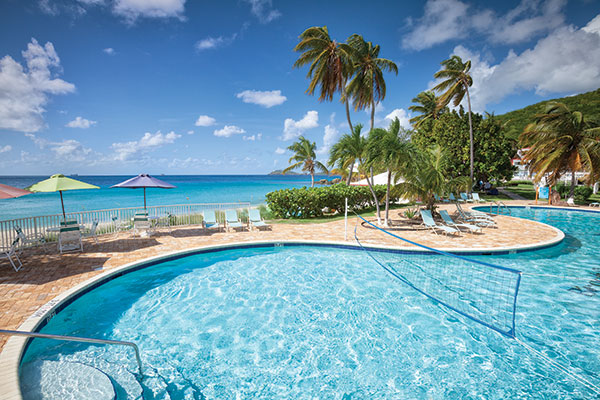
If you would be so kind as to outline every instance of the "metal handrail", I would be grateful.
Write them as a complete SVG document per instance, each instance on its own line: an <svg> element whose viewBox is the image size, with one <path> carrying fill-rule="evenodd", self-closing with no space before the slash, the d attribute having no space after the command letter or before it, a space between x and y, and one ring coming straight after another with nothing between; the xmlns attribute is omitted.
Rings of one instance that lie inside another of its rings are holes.
<svg viewBox="0 0 600 400"><path fill-rule="evenodd" d="M509 208L502 202L492 201L490 205L490 214L493 214L493 206L496 205L497 207L497 209L496 214L499 215L500 208L501 206L505 208L503 209L506 209L509 215L511 215L511 212Z"/></svg>
<svg viewBox="0 0 600 400"><path fill-rule="evenodd" d="M67 341L84 342L102 344L107 344L128 346L134 349L139 371L140 376L143 375L142 364L138 346L132 342L114 340L90 338L58 335L29 332L24 331L4 330L0 329L0 334L15 336L23 336L27 337L51 339Z"/></svg>

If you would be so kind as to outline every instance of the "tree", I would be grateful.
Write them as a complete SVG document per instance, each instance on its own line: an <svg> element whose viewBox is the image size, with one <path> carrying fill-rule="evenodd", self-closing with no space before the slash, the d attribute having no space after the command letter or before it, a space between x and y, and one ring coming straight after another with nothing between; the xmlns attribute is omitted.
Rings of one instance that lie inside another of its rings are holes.
<svg viewBox="0 0 600 400"><path fill-rule="evenodd" d="M371 166L377 165L381 169L385 170L387 174L387 180L385 206L385 211L384 226L389 226L389 204L391 184L393 173L397 176L403 172L404 167L408 160L408 142L405 135L401 136L401 129L399 119L395 118L387 129L376 128L371 131L367 143L367 153L368 161ZM372 190L376 204L378 203L374 190ZM380 220L378 207L378 221ZM372 182L369 182L370 187Z"/></svg>
<svg viewBox="0 0 600 400"><path fill-rule="evenodd" d="M307 75L310 81L307 93L312 96L316 88L320 87L319 101L331 101L337 92L342 93L342 99L345 103L347 118L351 133L353 130L347 97L345 93L346 82L353 72L353 49L348 44L336 42L329 35L327 26L313 27L306 29L299 37L300 41L293 50L302 53L293 66L299 68L310 63Z"/></svg>
<svg viewBox="0 0 600 400"><path fill-rule="evenodd" d="M365 41L361 35L353 34L348 38L347 43L353 50L354 74L346 89L346 94L352 98L354 105L356 111L365 109L371 106L371 122L370 131L374 126L375 106L386 97L386 86L383 71L389 71L398 74L398 70L396 64L389 60L383 58L379 58L380 46Z"/></svg>
<svg viewBox="0 0 600 400"><path fill-rule="evenodd" d="M600 128L597 123L585 119L583 113L576 111L571 111L565 104L552 102L548 104L543 113L536 116L533 123L527 125L520 137L520 143L522 147L530 147L525 156L525 160L530 162L530 169L536 173L535 181L539 183L540 179L549 173L549 184L554 184L563 173L571 172L571 185L569 197L573 197L576 181L575 172L580 171L589 172L586 179L590 183L596 182L600 177Z"/></svg>
<svg viewBox="0 0 600 400"><path fill-rule="evenodd" d="M438 104L439 109L445 107L452 101L456 108L462 101L465 95L467 96L469 123L470 157L470 174L471 184L473 184L474 174L474 155L473 132L473 127L471 119L471 103L470 99L469 88L474 83L469 73L471 66L471 61L469 60L464 63L459 56L453 55L450 59L444 60L441 64L444 68L433 75L435 79L444 79L432 89L436 91L444 92L439 99Z"/></svg>
<svg viewBox="0 0 600 400"><path fill-rule="evenodd" d="M362 128L362 124L356 124L351 134L345 134L340 138L338 142L333 145L330 150L330 156L328 164L331 167L337 164L339 171L345 171L349 169L349 173L346 182L349 185L351 181L353 172L354 165L357 163L361 164L366 148L366 139L361 134Z"/></svg>
<svg viewBox="0 0 600 400"><path fill-rule="evenodd" d="M302 136L300 136L297 142L295 142L286 149L291 150L294 154L288 161L291 165L282 171L284 174L301 166L301 171L308 172L311 176L311 187L314 187L314 179L315 171L319 170L325 173L328 173L327 167L320 162L316 160L316 153L315 155L316 146L316 142L311 142Z"/></svg>
<svg viewBox="0 0 600 400"><path fill-rule="evenodd" d="M410 123L416 128L419 128L424 122L437 119L442 112L447 112L447 108L438 108L438 99L433 91L425 91L418 94L412 101L416 105L409 106L408 109L415 113L421 113L410 119Z"/></svg>
<svg viewBox="0 0 600 400"><path fill-rule="evenodd" d="M416 150L409 152L410 158L404 169L403 177L404 181L396 184L394 190L395 194L399 197L404 197L416 200L420 200L426 204L426 208L434 212L435 198L435 194L440 195L457 190L463 190L469 186L469 179L466 177L448 178L444 170L444 166L448 161L449 155L443 150L441 146L436 146L423 150Z"/></svg>

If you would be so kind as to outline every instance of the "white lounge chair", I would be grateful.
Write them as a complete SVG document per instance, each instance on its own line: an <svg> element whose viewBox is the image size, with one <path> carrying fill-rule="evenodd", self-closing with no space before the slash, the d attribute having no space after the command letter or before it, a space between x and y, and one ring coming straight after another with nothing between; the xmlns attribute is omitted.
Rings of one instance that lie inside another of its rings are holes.
<svg viewBox="0 0 600 400"><path fill-rule="evenodd" d="M462 202L471 203L475 201L471 198L469 198L468 194L464 192L461 192L460 195Z"/></svg>
<svg viewBox="0 0 600 400"><path fill-rule="evenodd" d="M240 221L236 210L226 210L225 214L226 218L225 225L227 232L231 229L235 229L240 228L238 229L243 230L243 225L241 221Z"/></svg>
<svg viewBox="0 0 600 400"><path fill-rule="evenodd" d="M83 234L83 237L87 238L91 237L97 245L98 243L97 237L96 233L98 225L98 220L94 220L90 228L85 230Z"/></svg>
<svg viewBox="0 0 600 400"><path fill-rule="evenodd" d="M483 215L468 214L464 211L457 202L457 210L461 218L464 222L474 224L478 226L485 227L496 227L495 221L488 216L482 213L481 214Z"/></svg>
<svg viewBox="0 0 600 400"><path fill-rule="evenodd" d="M482 232L482 227L470 224L462 223L457 223L452 219L447 210L440 210L439 212L445 224L451 227L454 227L460 230L462 228L472 233L477 232Z"/></svg>
<svg viewBox="0 0 600 400"><path fill-rule="evenodd" d="M569 197L567 200L567 204L568 206L572 206L572 207L576 206L575 201L574 203L574 199L573 197Z"/></svg>
<svg viewBox="0 0 600 400"><path fill-rule="evenodd" d="M59 251L61 254L65 252L72 251L79 251L83 252L83 246L81 232L79 225L75 224L66 224L60 227L59 234L59 244L58 242Z"/></svg>
<svg viewBox="0 0 600 400"><path fill-rule="evenodd" d="M447 235L452 234L460 235L460 231L456 228L450 227L443 225L438 225L434 220L430 211L428 210L421 210L420 212L424 225L430 228L436 234L438 234L438 230Z"/></svg>
<svg viewBox="0 0 600 400"><path fill-rule="evenodd" d="M45 237L42 233L27 234L27 236L19 226L14 226L15 232L16 230L17 235L21 242L24 246L33 245L42 245L46 243Z"/></svg>
<svg viewBox="0 0 600 400"><path fill-rule="evenodd" d="M215 212L214 210L206 210L204 211L203 212L203 225L204 229L208 230L209 229L216 229L218 232L221 228L221 225L217 222Z"/></svg>
<svg viewBox="0 0 600 400"><path fill-rule="evenodd" d="M483 203L486 201L480 198L479 193L475 193L475 192L471 194L473 201L479 203Z"/></svg>
<svg viewBox="0 0 600 400"><path fill-rule="evenodd" d="M13 268L17 273L22 267L22 263L18 256L17 251L16 253L16 248L20 239L21 238L17 237L13 241L11 245L8 249L4 249L0 250L0 259L8 259Z"/></svg>
<svg viewBox="0 0 600 400"><path fill-rule="evenodd" d="M264 228L268 229L270 226L263 221L259 210L257 209L250 209L249 212L249 219L251 229L252 227L260 229L260 228Z"/></svg>

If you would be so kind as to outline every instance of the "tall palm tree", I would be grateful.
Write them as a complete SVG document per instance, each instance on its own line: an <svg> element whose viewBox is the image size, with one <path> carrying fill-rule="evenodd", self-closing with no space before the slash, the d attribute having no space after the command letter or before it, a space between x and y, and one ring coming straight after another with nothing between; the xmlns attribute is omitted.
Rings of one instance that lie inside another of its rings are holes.
<svg viewBox="0 0 600 400"><path fill-rule="evenodd" d="M573 197L576 181L574 172L581 171L588 172L587 181L591 183L596 182L600 177L600 128L597 123L586 120L581 112L571 110L563 103L551 102L546 107L543 113L536 116L534 122L528 125L520 136L520 146L530 148L525 155L525 160L530 162L530 170L536 172L535 181L539 182L541 178L548 174L549 181L552 185L563 173L571 172L571 183L570 196Z"/></svg>
<svg viewBox="0 0 600 400"><path fill-rule="evenodd" d="M290 166L283 170L283 174L300 167L302 171L307 172L311 175L311 187L314 187L314 179L315 171L321 171L328 174L328 168L320 162L316 160L316 153L315 155L316 146L316 142L311 142L302 136L300 136L297 142L295 142L287 148L295 154L289 159Z"/></svg>
<svg viewBox="0 0 600 400"><path fill-rule="evenodd" d="M348 101L345 91L346 83L353 71L352 59L354 50L347 43L340 43L330 38L327 27L313 27L306 29L299 37L300 41L293 50L302 53L293 66L297 68L310 64L307 76L310 80L307 93L312 96L316 88L320 87L319 101L332 101L334 94L338 92L342 94L342 99L345 103L347 118L351 133L353 129L350 116Z"/></svg>
<svg viewBox="0 0 600 400"><path fill-rule="evenodd" d="M394 172L398 177L403 171L409 156L408 151L409 149L407 140L400 136L400 123L398 118L395 118L387 129L377 128L372 130L369 135L367 147L367 156L370 163L376 164L387 172L387 181L385 205L385 211L384 226L389 226L389 203L392 178ZM378 203L376 196L374 201ZM374 189L371 194L375 195Z"/></svg>
<svg viewBox="0 0 600 400"><path fill-rule="evenodd" d="M410 123L416 128L419 128L425 121L433 119L434 120L438 118L441 113L445 112L445 108L438 108L438 99L433 91L425 91L418 94L412 101L415 104L408 107L410 111L421 114L410 119Z"/></svg>
<svg viewBox="0 0 600 400"><path fill-rule="evenodd" d="M469 181L467 177L460 177L452 179L448 179L445 171L445 165L448 161L449 155L438 145L424 151L419 151L415 150L410 152L410 158L404 169L403 177L404 181L396 184L394 190L399 196L422 201L426 206L426 208L434 212L435 204L435 195L463 189L469 186Z"/></svg>
<svg viewBox="0 0 600 400"><path fill-rule="evenodd" d="M347 95L351 97L356 111L365 109L371 106L371 125L370 130L372 130L374 125L375 106L386 97L386 86L383 71L389 71L398 74L398 69L395 63L389 60L383 58L379 58L380 46L365 41L361 35L353 34L348 38L347 42L353 50L354 70L354 74L346 89Z"/></svg>
<svg viewBox="0 0 600 400"><path fill-rule="evenodd" d="M463 63L462 59L458 55L454 55L449 59L445 60L441 63L443 69L434 74L434 78L444 80L433 88L434 91L443 92L438 101L438 109L448 106L451 100L456 108L462 101L465 95L467 96L469 122L470 154L470 174L471 184L473 184L474 174L474 147L471 104L469 88L474 83L469 73L471 66L471 61L469 60Z"/></svg>
<svg viewBox="0 0 600 400"><path fill-rule="evenodd" d="M330 167L337 164L339 170L349 170L346 182L349 186L352 178L354 165L357 163L361 164L365 152L367 139L360 135L363 127L362 124L356 124L351 134L345 134L340 138L338 142L333 145L330 150L330 156L328 164Z"/></svg>

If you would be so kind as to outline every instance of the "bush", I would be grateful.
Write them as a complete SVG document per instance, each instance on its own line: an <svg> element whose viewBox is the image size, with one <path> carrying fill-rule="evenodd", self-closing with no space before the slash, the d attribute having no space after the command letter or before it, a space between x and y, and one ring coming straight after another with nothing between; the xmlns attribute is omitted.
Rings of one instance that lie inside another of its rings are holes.
<svg viewBox="0 0 600 400"><path fill-rule="evenodd" d="M517 186L520 184L524 184L528 185L532 184L532 182L527 180L511 180L504 185L507 186Z"/></svg>
<svg viewBox="0 0 600 400"><path fill-rule="evenodd" d="M323 215L323 209L327 208L332 211L343 212L345 205L345 198L348 198L349 210L359 211L374 206L374 202L369 188L365 187L349 186L343 183L328 186L309 188L305 187L301 188L284 189L267 193L266 198L269 209L276 218L302 218L319 217ZM378 198L382 201L385 195L386 189L385 185L379 185L374 187Z"/></svg>
<svg viewBox="0 0 600 400"><path fill-rule="evenodd" d="M592 195L593 191L592 187L586 186L579 186L575 187L574 195L575 201L579 202L583 202L587 201L590 196Z"/></svg>

